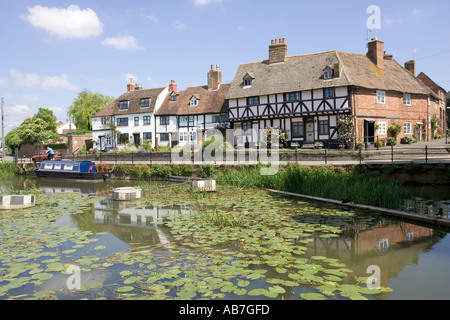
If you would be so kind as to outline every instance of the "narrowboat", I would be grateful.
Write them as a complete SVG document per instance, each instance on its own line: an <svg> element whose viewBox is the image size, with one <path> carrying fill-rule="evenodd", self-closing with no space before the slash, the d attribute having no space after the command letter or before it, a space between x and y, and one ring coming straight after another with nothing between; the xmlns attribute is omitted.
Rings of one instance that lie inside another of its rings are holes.
<svg viewBox="0 0 450 320"><path fill-rule="evenodd" d="M93 161L68 161L62 160L60 161L43 161L38 168L35 169L35 173L38 178L70 179L71 180L96 181L105 181L110 178L111 173L107 164L96 165Z"/></svg>

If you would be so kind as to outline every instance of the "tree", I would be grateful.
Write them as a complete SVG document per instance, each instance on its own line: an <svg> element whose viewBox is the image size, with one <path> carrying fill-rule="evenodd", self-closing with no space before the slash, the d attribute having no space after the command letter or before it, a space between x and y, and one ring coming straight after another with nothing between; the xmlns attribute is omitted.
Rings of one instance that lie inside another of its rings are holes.
<svg viewBox="0 0 450 320"><path fill-rule="evenodd" d="M54 133L48 130L48 125L46 121L42 119L37 117L31 118L26 118L22 123L17 129L18 136L23 144L29 144L34 145L40 142L48 139L55 135Z"/></svg>
<svg viewBox="0 0 450 320"><path fill-rule="evenodd" d="M53 113L53 111L45 108L39 108L38 112L35 114L33 119L39 118L43 120L47 123L47 127L46 125L45 130L50 132L55 133L57 132L56 121L56 117Z"/></svg>
<svg viewBox="0 0 450 320"><path fill-rule="evenodd" d="M79 93L77 97L69 108L68 113L69 119L74 122L78 130L92 130L92 116L96 114L107 106L116 99L99 93L92 93L86 89Z"/></svg>

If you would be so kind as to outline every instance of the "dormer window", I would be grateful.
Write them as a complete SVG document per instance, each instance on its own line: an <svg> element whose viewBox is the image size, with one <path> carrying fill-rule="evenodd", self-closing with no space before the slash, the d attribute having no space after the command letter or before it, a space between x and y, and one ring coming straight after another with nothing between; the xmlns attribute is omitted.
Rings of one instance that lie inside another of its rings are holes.
<svg viewBox="0 0 450 320"><path fill-rule="evenodd" d="M171 92L173 93L170 95L170 101L177 101L178 97L178 96L175 92Z"/></svg>
<svg viewBox="0 0 450 320"><path fill-rule="evenodd" d="M251 87L253 84L255 78L253 74L251 73L247 73L244 77L243 79L244 87Z"/></svg>
<svg viewBox="0 0 450 320"><path fill-rule="evenodd" d="M332 79L334 74L334 70L329 68L327 68L324 72L323 76L324 80Z"/></svg>
<svg viewBox="0 0 450 320"><path fill-rule="evenodd" d="M128 110L129 105L129 101L128 100L126 101L120 101L119 104L119 110Z"/></svg>
<svg viewBox="0 0 450 320"><path fill-rule="evenodd" d="M193 97L190 99L190 106L197 106L198 104L198 100L195 96L191 96Z"/></svg>
<svg viewBox="0 0 450 320"><path fill-rule="evenodd" d="M141 99L140 102L140 107L143 108L148 108L150 107L151 99L152 98L143 98L145 99Z"/></svg>

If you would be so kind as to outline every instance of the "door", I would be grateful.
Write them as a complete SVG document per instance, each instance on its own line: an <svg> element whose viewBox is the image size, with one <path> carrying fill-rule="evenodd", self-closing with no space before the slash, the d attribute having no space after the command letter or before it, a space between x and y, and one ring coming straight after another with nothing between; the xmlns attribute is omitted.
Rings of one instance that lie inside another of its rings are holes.
<svg viewBox="0 0 450 320"><path fill-rule="evenodd" d="M134 133L133 135L134 139L134 143L136 147L139 147L140 145L140 134L138 133Z"/></svg>
<svg viewBox="0 0 450 320"><path fill-rule="evenodd" d="M314 123L312 122L307 122L306 125L306 142L309 143L314 143L315 139L314 138Z"/></svg>
<svg viewBox="0 0 450 320"><path fill-rule="evenodd" d="M367 145L371 143L372 145L375 141L375 122L373 121L369 121L365 120L364 129L364 143Z"/></svg>

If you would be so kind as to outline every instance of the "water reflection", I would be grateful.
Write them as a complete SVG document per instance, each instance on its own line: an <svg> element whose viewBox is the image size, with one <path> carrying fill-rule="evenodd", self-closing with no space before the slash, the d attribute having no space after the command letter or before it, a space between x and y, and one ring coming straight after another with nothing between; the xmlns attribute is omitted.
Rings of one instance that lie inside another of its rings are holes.
<svg viewBox="0 0 450 320"><path fill-rule="evenodd" d="M94 203L94 219L95 225L99 226L101 230L110 232L118 238L131 246L148 245L156 245L160 244L165 245L170 243L169 239L170 234L166 228L162 226L162 223L169 218L191 213L192 207L183 205L175 205L160 207L152 205L146 205L139 202L126 202L114 201L110 197Z"/></svg>
<svg viewBox="0 0 450 320"><path fill-rule="evenodd" d="M381 286L392 287L396 295L396 287L391 284L399 278L403 281L396 286L403 287L414 279L400 275L410 272L411 265L421 267L420 279L424 283L437 283L434 287L441 297L450 297L450 287L443 276L433 271L433 262L428 259L447 261L449 244L447 231L418 224L413 224L398 220L392 219L376 214L362 212L356 215L351 214L339 216L308 214L295 216L296 221L314 224L321 224L339 227L343 232L337 237L322 238L319 232L312 242L298 244L307 247L306 256L322 256L338 259L360 277L369 276L366 269L373 264L381 268ZM122 202L112 200L109 193L114 187L134 185L134 182L109 182L97 184L70 183L59 181L38 180L34 182L34 186L42 189L44 193L65 192L78 192L90 194L100 194L105 195L84 212L71 216L72 222L83 231L90 231L94 233L107 232L125 244L131 249L144 246L162 247L176 243L169 230L162 222L169 218L189 214L194 210L188 205L155 206L144 201ZM319 206L323 211L336 209L320 205L291 202L293 207L297 206L300 213L303 207ZM13 181L0 186L21 188L19 183ZM431 252L440 257L426 258L422 257ZM393 294L385 294L376 297L384 299ZM432 294L421 298L433 299ZM33 184L28 181L27 186Z"/></svg>

